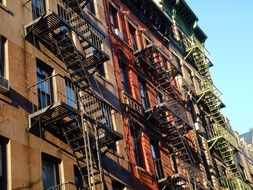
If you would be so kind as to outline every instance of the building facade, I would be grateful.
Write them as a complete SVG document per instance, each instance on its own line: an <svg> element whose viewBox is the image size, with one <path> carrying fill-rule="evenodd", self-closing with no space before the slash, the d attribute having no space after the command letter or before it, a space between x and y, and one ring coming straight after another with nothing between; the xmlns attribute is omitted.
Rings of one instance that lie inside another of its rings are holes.
<svg viewBox="0 0 253 190"><path fill-rule="evenodd" d="M252 151L233 131L228 121L219 111L224 106L210 76L209 69L212 65L204 46L207 37L197 23L198 19L184 0L39 0L15 1L0 0L0 181L0 189L45 189L49 190L70 189L102 189L115 190L138 189L217 189L252 190Z"/></svg>

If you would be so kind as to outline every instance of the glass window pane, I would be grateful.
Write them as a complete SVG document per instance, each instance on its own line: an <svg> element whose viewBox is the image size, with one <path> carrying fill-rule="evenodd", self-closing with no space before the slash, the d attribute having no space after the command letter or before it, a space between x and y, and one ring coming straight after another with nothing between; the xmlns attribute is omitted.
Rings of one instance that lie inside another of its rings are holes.
<svg viewBox="0 0 253 190"><path fill-rule="evenodd" d="M56 163L52 160L44 158L43 157L42 164L42 169L43 185L43 189L46 189L54 186L58 184L59 179L58 178L58 167Z"/></svg>

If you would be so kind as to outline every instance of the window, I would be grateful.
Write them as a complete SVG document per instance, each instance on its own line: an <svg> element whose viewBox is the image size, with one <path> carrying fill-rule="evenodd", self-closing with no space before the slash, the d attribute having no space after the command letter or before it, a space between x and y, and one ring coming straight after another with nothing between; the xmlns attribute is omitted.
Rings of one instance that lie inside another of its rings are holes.
<svg viewBox="0 0 253 190"><path fill-rule="evenodd" d="M112 190L124 190L125 188L125 186L121 183L113 180L112 183Z"/></svg>
<svg viewBox="0 0 253 190"><path fill-rule="evenodd" d="M131 46L132 46L135 51L138 50L137 42L136 33L136 29L133 25L129 23L129 25L128 23L129 27L130 39L129 38L130 42L129 40Z"/></svg>
<svg viewBox="0 0 253 190"><path fill-rule="evenodd" d="M109 8L109 14L111 15L109 15L111 26L114 33L116 28L117 30L119 29L119 25L117 16L117 12L118 12L116 8L114 8L110 3Z"/></svg>
<svg viewBox="0 0 253 190"><path fill-rule="evenodd" d="M74 108L78 109L77 108L77 96L76 94L75 87L69 79L65 79L66 93L66 103Z"/></svg>
<svg viewBox="0 0 253 190"><path fill-rule="evenodd" d="M176 160L176 156L173 152L173 154L171 154L171 159L174 171L174 173L178 173L178 165Z"/></svg>
<svg viewBox="0 0 253 190"><path fill-rule="evenodd" d="M0 77L5 77L5 47L6 39L2 36L0 34Z"/></svg>
<svg viewBox="0 0 253 190"><path fill-rule="evenodd" d="M100 63L97 67L97 70L99 74L99 75L104 76L105 76L105 72L104 65L103 62L101 65Z"/></svg>
<svg viewBox="0 0 253 190"><path fill-rule="evenodd" d="M141 99L142 104L144 108L145 109L149 108L149 101L147 92L145 80L144 82L143 80L139 78L138 80L139 82L139 88Z"/></svg>
<svg viewBox="0 0 253 190"><path fill-rule="evenodd" d="M94 0L90 0L88 1L86 6L89 11L94 14L95 14L95 11Z"/></svg>
<svg viewBox="0 0 253 190"><path fill-rule="evenodd" d="M74 175L76 190L79 190L84 189L84 183L83 178L80 172L80 171L76 165L74 165ZM88 178L86 178L85 183L86 184L88 184Z"/></svg>
<svg viewBox="0 0 253 190"><path fill-rule="evenodd" d="M129 82L128 73L128 69L126 61L126 59L121 51L118 54L119 67L120 69L121 81L123 88L124 91L129 94L130 92Z"/></svg>
<svg viewBox="0 0 253 190"><path fill-rule="evenodd" d="M52 82L50 77L52 76L52 69L48 68L43 62L37 59L37 84L38 82L37 89L38 97L39 109L41 109L48 106L52 103L53 103L52 86Z"/></svg>
<svg viewBox="0 0 253 190"><path fill-rule="evenodd" d="M157 179L162 179L164 176L162 164L160 153L159 146L158 142L153 140L151 143L151 149L152 157L154 162L156 175L157 177Z"/></svg>
<svg viewBox="0 0 253 190"><path fill-rule="evenodd" d="M58 185L60 180L59 179L59 170L58 166L60 161L55 158L48 155L43 154L42 157L42 172L43 184L43 188L44 190L52 187Z"/></svg>
<svg viewBox="0 0 253 190"><path fill-rule="evenodd" d="M142 147L141 138L141 134L142 134L140 126L136 125L135 126L131 126L130 131L131 129L131 133L133 140L134 144L134 148L135 158L137 166L139 166L143 168L145 168L143 152Z"/></svg>
<svg viewBox="0 0 253 190"><path fill-rule="evenodd" d="M45 5L45 1L43 0L32 0L32 10L33 18L34 20L38 18L44 14L46 13Z"/></svg>
<svg viewBox="0 0 253 190"><path fill-rule="evenodd" d="M7 140L5 138L1 138L0 136L0 186L2 190L7 190L7 163L6 152L6 148Z"/></svg>

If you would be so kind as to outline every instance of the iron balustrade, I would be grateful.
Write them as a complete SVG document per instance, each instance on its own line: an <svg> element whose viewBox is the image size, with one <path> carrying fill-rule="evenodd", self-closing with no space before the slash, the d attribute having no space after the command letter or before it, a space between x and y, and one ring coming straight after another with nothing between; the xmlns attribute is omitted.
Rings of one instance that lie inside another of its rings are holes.
<svg viewBox="0 0 253 190"><path fill-rule="evenodd" d="M85 188L77 186L74 182L70 182L69 181L62 183L46 189L47 190L64 190L62 189L67 190L84 190L88 188Z"/></svg>
<svg viewBox="0 0 253 190"><path fill-rule="evenodd" d="M128 108L126 109L129 109L143 116L144 116L144 110L142 104L140 103L131 96L124 91L122 91L121 94L121 100L123 104Z"/></svg>
<svg viewBox="0 0 253 190"><path fill-rule="evenodd" d="M67 88L66 81L69 81L69 79L59 74L55 74L43 80L39 81L32 85L28 87L29 93L29 98L32 102L32 109L33 113L45 107L49 106L54 103L59 102L63 102L76 109L78 108L77 98L76 95L75 91L75 87L73 84L73 96L68 96L67 92ZM41 102L44 102L42 107L40 106ZM46 96L46 92L48 93Z"/></svg>

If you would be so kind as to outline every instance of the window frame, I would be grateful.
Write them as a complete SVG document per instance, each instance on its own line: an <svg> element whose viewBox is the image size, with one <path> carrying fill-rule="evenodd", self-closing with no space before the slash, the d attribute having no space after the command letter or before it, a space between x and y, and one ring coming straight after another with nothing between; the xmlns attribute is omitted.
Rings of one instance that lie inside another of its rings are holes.
<svg viewBox="0 0 253 190"><path fill-rule="evenodd" d="M140 94L141 100L142 105L144 109L148 109L150 106L150 104L148 94L147 88L146 81L139 77L138 78L139 94Z"/></svg>
<svg viewBox="0 0 253 190"><path fill-rule="evenodd" d="M77 95L76 88L73 84L69 78L65 77L65 90L66 100L66 104L67 104L72 107L76 109L78 109Z"/></svg>
<svg viewBox="0 0 253 190"><path fill-rule="evenodd" d="M53 187L60 184L60 169L59 165L61 161L58 159L52 156L45 153L42 153L41 160L42 172L41 170L42 174L42 179L43 189L45 189ZM53 169L54 174L53 175L55 178L53 184L54 182L53 186L49 187L45 187L44 179L43 166L43 161L52 164L54 168Z"/></svg>
<svg viewBox="0 0 253 190"><path fill-rule="evenodd" d="M142 134L141 127L137 124L133 124L135 125L130 125L130 132L132 137L133 143L134 154L136 163L136 166L140 167L144 169L146 169L144 154L144 153L142 145Z"/></svg>
<svg viewBox="0 0 253 190"><path fill-rule="evenodd" d="M119 50L118 55L118 60L120 72L121 79L121 83L124 91L125 92L128 94L130 94L131 89L129 88L131 88L128 74L128 63L127 65L126 61L127 63L126 58L121 50L120 52Z"/></svg>
<svg viewBox="0 0 253 190"><path fill-rule="evenodd" d="M120 30L119 24L118 13L118 9L111 3L110 2L108 7L109 11L109 19L111 28L114 33L116 29Z"/></svg>
<svg viewBox="0 0 253 190"><path fill-rule="evenodd" d="M86 5L86 7L89 11L91 13L94 15L96 15L96 11L95 4L94 0L89 0Z"/></svg>
<svg viewBox="0 0 253 190"><path fill-rule="evenodd" d="M0 136L0 171L1 169L0 174L0 186L3 190L7 190L7 149L8 139L4 137Z"/></svg>
<svg viewBox="0 0 253 190"><path fill-rule="evenodd" d="M46 1L44 0L32 0L32 16L33 20L35 20L42 16L42 15L46 13ZM39 5L37 8L37 3L39 3Z"/></svg>
<svg viewBox="0 0 253 190"><path fill-rule="evenodd" d="M38 104L38 109L41 109L46 107L54 103L54 97L53 86L52 77L53 69L49 67L49 66L39 59L36 59L36 76L37 86ZM45 72L47 75L48 76L44 76ZM40 69L41 71L38 70ZM43 73L38 73L41 72ZM42 78L43 77L45 78ZM44 101L46 102L43 102ZM44 104L46 105L43 105Z"/></svg>
<svg viewBox="0 0 253 190"><path fill-rule="evenodd" d="M150 145L152 157L154 163L155 171L155 172L157 179L161 179L164 178L164 174L162 162L159 146L159 145L158 141L157 141L153 139L151 139Z"/></svg>
<svg viewBox="0 0 253 190"><path fill-rule="evenodd" d="M137 51L138 50L138 46L137 31L137 27L133 24L128 21L128 29L129 35L128 35L129 37L128 41L129 45L133 48L134 51Z"/></svg>
<svg viewBox="0 0 253 190"><path fill-rule="evenodd" d="M6 63L5 58L6 60L6 44L7 40L4 36L0 35L0 77L5 78L6 72L5 74Z"/></svg>

